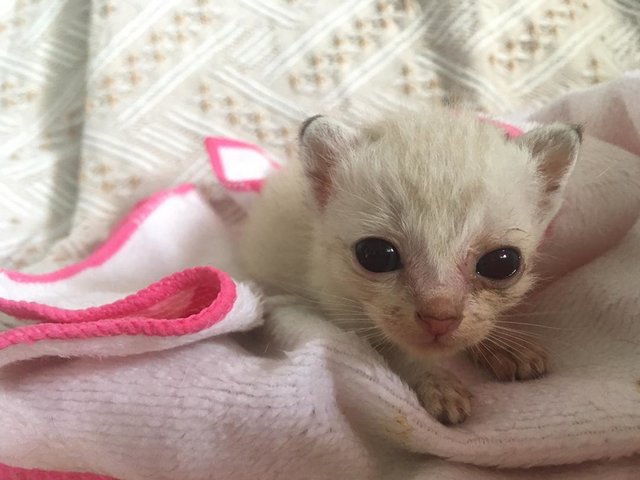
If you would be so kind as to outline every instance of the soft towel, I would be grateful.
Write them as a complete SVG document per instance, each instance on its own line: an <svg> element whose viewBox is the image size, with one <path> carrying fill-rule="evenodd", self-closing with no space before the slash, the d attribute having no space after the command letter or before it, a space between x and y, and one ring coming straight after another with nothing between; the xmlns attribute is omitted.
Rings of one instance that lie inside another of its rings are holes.
<svg viewBox="0 0 640 480"><path fill-rule="evenodd" d="M258 195L263 175L277 163L256 146L217 137L206 140L214 170L230 193L233 209L210 201L191 185L160 193L140 204L93 255L79 263L46 275L0 272L0 307L7 330L0 335L0 471L6 479L78 478L164 479L495 478L637 478L640 467L640 298L636 284L640 265L640 110L640 73L632 73L605 86L567 96L541 111L499 119L526 130L533 122L559 120L583 123L587 134L582 155L545 252L546 271L552 281L530 298L520 314L552 352L553 370L543 379L520 383L498 383L459 357L452 365L474 393L473 414L463 426L442 427L421 409L414 394L369 346L354 335L343 332L286 296L261 299L258 291L246 283L233 258L234 230L228 227L229 211L239 211Z"/></svg>

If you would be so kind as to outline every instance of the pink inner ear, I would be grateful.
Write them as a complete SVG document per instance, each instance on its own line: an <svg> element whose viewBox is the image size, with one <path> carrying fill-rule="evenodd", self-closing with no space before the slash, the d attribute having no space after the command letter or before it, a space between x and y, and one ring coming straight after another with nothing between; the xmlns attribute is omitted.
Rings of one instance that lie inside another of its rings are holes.
<svg viewBox="0 0 640 480"><path fill-rule="evenodd" d="M318 170L315 172L310 172L310 175L313 180L312 185L314 195L319 206L322 210L326 205L330 196L331 184L330 173L326 170Z"/></svg>
<svg viewBox="0 0 640 480"><path fill-rule="evenodd" d="M520 129L512 125L502 122L484 117L481 117L482 120L492 124L502 129L506 134L509 139L515 138L521 136L524 132Z"/></svg>

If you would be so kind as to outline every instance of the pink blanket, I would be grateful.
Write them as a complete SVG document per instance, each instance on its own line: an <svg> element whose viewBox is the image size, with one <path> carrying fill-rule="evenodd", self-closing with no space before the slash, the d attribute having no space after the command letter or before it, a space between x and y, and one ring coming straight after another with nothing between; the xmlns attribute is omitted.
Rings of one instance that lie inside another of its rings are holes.
<svg viewBox="0 0 640 480"><path fill-rule="evenodd" d="M531 122L558 120L584 123L587 134L583 153L545 255L547 272L554 280L528 301L522 317L550 348L554 361L552 373L539 381L500 385L459 358L453 364L475 394L472 418L455 429L438 424L421 409L414 395L366 344L285 298L270 298L263 301L270 314L264 323L259 292L247 285L233 258L234 230L227 225L229 208L214 207L193 185L162 192L139 204L97 251L84 261L52 273L36 275L5 271L0 276L0 418L0 479L116 478L121 480L158 479L503 478L638 478L640 466L640 302L637 285L640 268L640 112L640 73L631 73L614 83L564 97L535 114L507 116L501 120L526 129ZM228 139L207 139L213 168L238 211L258 193L263 175L277 164L257 147Z"/></svg>

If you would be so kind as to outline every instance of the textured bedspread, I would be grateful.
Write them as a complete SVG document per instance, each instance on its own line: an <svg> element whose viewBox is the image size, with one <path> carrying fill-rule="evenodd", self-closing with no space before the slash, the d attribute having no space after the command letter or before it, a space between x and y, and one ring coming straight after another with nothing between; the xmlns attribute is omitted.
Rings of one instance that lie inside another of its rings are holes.
<svg viewBox="0 0 640 480"><path fill-rule="evenodd" d="M640 65L640 9L634 0L422 0L215 0L2 0L0 8L0 266L45 270L65 264L88 253L112 223L137 201L159 189L189 181L208 181L208 170L200 139L205 135L225 135L260 144L282 161L291 157L298 122L308 114L337 109L356 121L369 111L390 108L398 102L461 99L493 113L534 106L561 93L616 77L621 71Z"/></svg>

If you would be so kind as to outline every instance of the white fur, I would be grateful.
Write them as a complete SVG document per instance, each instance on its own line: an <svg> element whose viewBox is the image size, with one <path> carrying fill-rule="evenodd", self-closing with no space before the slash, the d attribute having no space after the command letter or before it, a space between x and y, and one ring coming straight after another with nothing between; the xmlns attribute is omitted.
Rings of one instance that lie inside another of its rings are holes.
<svg viewBox="0 0 640 480"><path fill-rule="evenodd" d="M305 297L325 311L336 324L360 332L376 346L390 343L388 359L414 387L426 373L422 367L416 375L416 364L475 345L492 332L498 315L514 305L532 287L535 252L548 225L560 206L562 191L574 163L580 138L579 131L568 126L554 125L537 129L516 140L507 140L501 130L469 113L438 109L416 113L403 111L355 131L322 116L303 126L300 161L269 179L261 198L250 212L241 247L241 258L247 271L271 293L293 293ZM424 332L414 319L417 306L437 296L464 296L464 311L460 327L437 345L424 341ZM505 246L519 247L526 265L518 280L498 288L488 287L475 277L475 263L483 253ZM386 238L400 250L404 266L400 271L373 275L358 266L352 248L359 239L372 236ZM468 402L460 407L468 411Z"/></svg>

